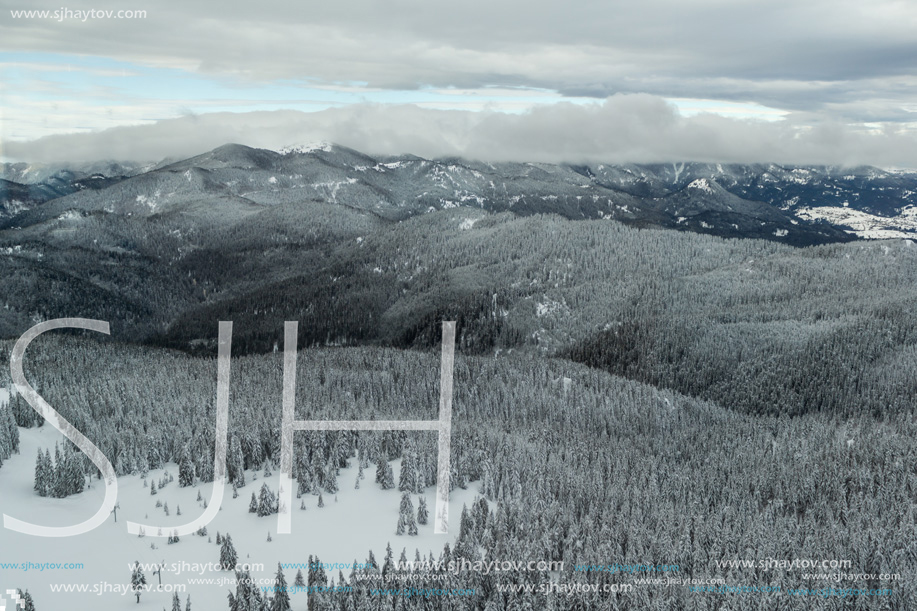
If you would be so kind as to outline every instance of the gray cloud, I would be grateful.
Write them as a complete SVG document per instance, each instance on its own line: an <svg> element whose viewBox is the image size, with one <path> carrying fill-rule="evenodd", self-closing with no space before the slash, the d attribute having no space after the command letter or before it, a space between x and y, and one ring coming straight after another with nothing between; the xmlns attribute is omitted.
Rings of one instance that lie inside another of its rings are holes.
<svg viewBox="0 0 917 611"><path fill-rule="evenodd" d="M470 0L460 3L435 3L424 0L322 2L294 3L278 0L231 5L213 0L191 3L168 0L149 5L147 20L92 20L82 23L8 19L5 9L0 49L89 54L259 80L315 78L330 82L364 82L374 87L406 89L424 86L465 87L521 85L604 97L618 93L651 93L656 95L753 101L790 109L817 112L838 121L857 116L862 107L888 106L881 114L891 120L909 119L892 111L914 99L917 74L917 3L894 0L807 0L646 0L639 2L532 0ZM74 0L69 8L121 9L124 3L114 0ZM896 79L907 87L886 86Z"/></svg>
<svg viewBox="0 0 917 611"><path fill-rule="evenodd" d="M912 167L917 156L917 143L911 131L888 125L878 132L826 121L814 126L802 124L792 115L786 121L772 122L732 119L714 115L683 116L661 98L644 94L613 96L600 103L584 105L565 103L541 106L523 114L426 109L408 105L357 105L311 113L292 111L204 114L160 121L154 124L114 128L90 134L55 135L28 142L7 142L5 157L37 161L78 161L104 159L145 160L191 156L230 142L271 149L319 140L333 141L372 154L411 153L426 157L461 156L485 161L598 162L662 162L684 160L720 162L763 162L850 165L868 164L886 167Z"/></svg>

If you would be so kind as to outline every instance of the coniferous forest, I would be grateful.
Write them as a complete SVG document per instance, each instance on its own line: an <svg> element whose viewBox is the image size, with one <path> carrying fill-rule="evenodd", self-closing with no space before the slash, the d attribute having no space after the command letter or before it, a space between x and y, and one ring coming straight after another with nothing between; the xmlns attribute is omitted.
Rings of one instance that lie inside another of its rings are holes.
<svg viewBox="0 0 917 611"><path fill-rule="evenodd" d="M366 549L351 571L277 569L274 592L252 586L230 567L263 551L234 545L231 533L196 533L216 540L212 557L239 579L224 597L232 611L305 609L345 611L372 609L772 610L917 608L917 247L909 240L854 241L797 248L779 243L626 226L616 222L450 208L396 221L326 202L281 203L231 219L172 212L133 219L86 211L81 232L64 231L55 219L18 229L22 255L0 257L4 278L1 352L6 360L17 336L42 319L82 317L111 321L112 336L70 331L48 333L33 342L24 361L26 377L44 398L105 453L119 476L141 478L151 497L213 481L217 321L234 321L226 468L229 493L245 505L269 547L280 511L333 511L342 487L390 490L398 511L386 551ZM437 417L440 326L447 319L457 323L450 480L453 490L471 490L476 499L452 519L449 543L436 550L415 549L410 540L436 519L421 495L437 483L437 438L430 432L380 431L297 432L294 436L295 507L282 507L275 477L280 464L284 320L300 321L296 419L320 420L427 420ZM98 472L86 456L66 441L30 454L35 496L72 500L99 486ZM47 426L15 391L0 412L0 467L19 452L21 433ZM862 581L817 581L795 568L736 564L744 559L843 559ZM680 578L728 589L709 591L637 581L660 576L576 568L616 564L677 564ZM563 562L561 570L451 573L442 565L498 559ZM411 574L410 588L474 589L473 596L380 596L372 591ZM883 595L800 594L801 588L891 590ZM539 587L549 583L581 587L575 594L544 593ZM46 592L31 591L28 603L41 610ZM315 592L288 595L292 583ZM5 362L0 387L12 388ZM356 482L342 475L348 468L360 469ZM425 569L405 569L406 561L428 563ZM176 595L173 608L191 606Z"/></svg>

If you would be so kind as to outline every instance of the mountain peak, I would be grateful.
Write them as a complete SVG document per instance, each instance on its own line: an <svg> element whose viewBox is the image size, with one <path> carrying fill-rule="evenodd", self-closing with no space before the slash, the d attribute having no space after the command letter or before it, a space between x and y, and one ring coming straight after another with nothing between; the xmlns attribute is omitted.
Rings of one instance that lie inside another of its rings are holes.
<svg viewBox="0 0 917 611"><path fill-rule="evenodd" d="M717 192L719 185L714 180L705 178L697 178L687 185L686 189L692 189L712 194Z"/></svg>
<svg viewBox="0 0 917 611"><path fill-rule="evenodd" d="M326 141L315 141L308 143L291 145L285 146L279 149L278 152L285 155L288 154L302 154L314 152L331 152L335 146L334 144Z"/></svg>

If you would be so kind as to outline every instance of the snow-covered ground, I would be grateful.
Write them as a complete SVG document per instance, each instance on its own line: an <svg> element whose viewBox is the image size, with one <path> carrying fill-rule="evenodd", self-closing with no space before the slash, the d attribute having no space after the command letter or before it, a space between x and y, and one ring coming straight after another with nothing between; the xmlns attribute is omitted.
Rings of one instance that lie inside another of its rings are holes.
<svg viewBox="0 0 917 611"><path fill-rule="evenodd" d="M265 570L252 572L252 577L272 581L279 562L307 564L309 555L317 555L323 563L364 563L370 548L380 563L390 541L397 561L403 547L412 561L417 548L423 556L431 551L438 557L445 542L455 543L463 503L469 505L478 494L478 484L451 493L449 535L433 535L433 523L421 527L419 536L395 536L401 492L394 490L382 491L374 481L374 467L367 470L358 490L353 489L357 474L356 459L351 459L351 467L341 470L338 495L324 495L325 508L317 508L317 496L305 495L307 510L300 510L300 500L294 498L291 535L277 535L277 516L259 517L248 512L250 497L265 481L276 492L277 473L265 480L262 473L247 472L247 483L235 500L229 488L218 516L207 528L209 537L184 536L178 544L168 545L165 538L132 536L126 532L126 521L175 525L187 522L204 510L196 496L209 499L211 483L179 489L176 464L166 466L176 479L152 496L138 475L118 478L120 511L102 526L82 536L63 538L39 538L0 528L0 563L82 563L82 569L0 569L0 590L19 588L30 590L39 611L145 609L171 608L171 593L151 592L143 595L138 606L132 594L95 594L91 590L104 581L122 589L130 582L129 562L165 563L162 584L184 584L187 589L179 594L183 605L189 593L195 610L216 611L227 608L227 591L235 592L235 585L189 583L189 579L230 579L231 572L181 573L170 572L172 563L218 563L220 548L215 544L216 532L230 533L241 563L263 563ZM95 479L90 490L65 499L40 498L32 490L37 448L52 447L62 437L48 425L35 429L20 429L21 453L10 458L0 469L0 512L22 520L54 526L81 522L96 512L103 495L103 486ZM89 584L89 593L54 593L49 584ZM294 610L306 609L305 593L292 593L291 598ZM428 488L424 496L431 513L435 505L435 487ZM293 585L296 568L284 571L288 584ZM151 471L147 481L159 480L164 470ZM168 504L170 516L155 506L157 500ZM157 584L157 577L146 571L147 583ZM0 388L0 404L6 403L6 391ZM411 495L416 510L419 495ZM400 465L393 463L396 479ZM338 576L336 570L327 572L329 577Z"/></svg>
<svg viewBox="0 0 917 611"><path fill-rule="evenodd" d="M909 207L902 210L900 214L894 217L883 217L850 208L829 207L822 207L800 208L795 213L799 218L809 221L824 220L836 225L842 225L850 227L849 232L863 238L874 239L914 238L917 233L917 207Z"/></svg>

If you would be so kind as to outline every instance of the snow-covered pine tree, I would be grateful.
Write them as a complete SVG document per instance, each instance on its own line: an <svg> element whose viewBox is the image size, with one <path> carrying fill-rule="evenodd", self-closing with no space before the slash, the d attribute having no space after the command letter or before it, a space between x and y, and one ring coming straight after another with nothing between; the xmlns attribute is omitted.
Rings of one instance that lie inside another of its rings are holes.
<svg viewBox="0 0 917 611"><path fill-rule="evenodd" d="M195 466L188 447L187 445L182 449L179 465L179 487L187 487L193 485L195 474Z"/></svg>
<svg viewBox="0 0 917 611"><path fill-rule="evenodd" d="M143 586L147 583L145 576L140 565L139 561L136 561L132 572L131 583L131 589L134 593L136 597L136 602L139 604L141 594L143 590Z"/></svg>
<svg viewBox="0 0 917 611"><path fill-rule="evenodd" d="M39 447L37 454L33 488L38 495L43 497L48 496L49 483L51 467L45 462L45 454ZM50 456L47 460L50 461Z"/></svg>
<svg viewBox="0 0 917 611"><path fill-rule="evenodd" d="M77 494L83 491L85 484L85 479L82 467L82 453L78 451L75 445L68 441L63 453L66 457L64 472L64 476L66 483L66 493L68 496L72 494Z"/></svg>
<svg viewBox="0 0 917 611"><path fill-rule="evenodd" d="M256 512L259 517L270 515L278 512L278 501L277 497L269 488L265 482L261 488L257 505Z"/></svg>
<svg viewBox="0 0 917 611"><path fill-rule="evenodd" d="M55 449L51 482L51 496L55 498L64 498L66 495L65 491L66 485L62 473L63 458L61 453L59 444L55 442Z"/></svg>
<svg viewBox="0 0 917 611"><path fill-rule="evenodd" d="M388 575L394 570L393 553L390 543L387 543L386 554L382 568L382 575L387 578Z"/></svg>
<svg viewBox="0 0 917 611"><path fill-rule="evenodd" d="M395 487L394 476L392 468L390 463L386 461L383 468L383 475L381 483L382 490L386 490L391 489Z"/></svg>
<svg viewBox="0 0 917 611"><path fill-rule="evenodd" d="M339 489L337 479L337 467L330 459L326 465L324 473L325 489L331 494L337 493Z"/></svg>
<svg viewBox="0 0 917 611"><path fill-rule="evenodd" d="M417 520L418 524L423 525L427 525L429 518L429 513L425 499L422 495L419 499L418 504Z"/></svg>
<svg viewBox="0 0 917 611"><path fill-rule="evenodd" d="M228 533L223 535L220 556L220 564L223 570L233 570L238 561L237 553L232 543L231 537Z"/></svg>
<svg viewBox="0 0 917 611"><path fill-rule="evenodd" d="M291 611L291 606L289 594L286 581L279 562L275 578L274 591L274 595L271 601L270 611ZM301 578L301 574L298 576Z"/></svg>
<svg viewBox="0 0 917 611"><path fill-rule="evenodd" d="M230 481L238 488L244 487L246 483L244 469L244 459L238 435L233 435L229 450L229 457L227 463L227 470Z"/></svg>
<svg viewBox="0 0 917 611"><path fill-rule="evenodd" d="M402 459L401 470L399 475L398 488L399 491L412 491L415 485L416 473L416 460L413 451L406 451Z"/></svg>
<svg viewBox="0 0 917 611"><path fill-rule="evenodd" d="M402 535L406 533L413 536L418 534L417 526L414 515L414 508L408 492L403 492L401 498L398 523L396 529L396 535Z"/></svg>
<svg viewBox="0 0 917 611"><path fill-rule="evenodd" d="M18 594L22 600L23 605L22 610L25 611L37 611L32 596L27 589L24 593L21 589L18 590Z"/></svg>

